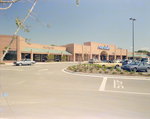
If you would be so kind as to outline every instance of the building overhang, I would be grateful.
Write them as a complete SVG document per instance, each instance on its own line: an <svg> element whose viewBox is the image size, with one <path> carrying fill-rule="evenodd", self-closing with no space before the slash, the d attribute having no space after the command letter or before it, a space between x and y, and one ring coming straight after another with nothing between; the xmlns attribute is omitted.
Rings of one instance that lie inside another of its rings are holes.
<svg viewBox="0 0 150 119"><path fill-rule="evenodd" d="M34 53L39 54L37 53L42 54L49 54L47 53L52 54L57 54L62 55L60 54L67 55L71 55L73 54L67 51L59 50L46 49L36 48L25 47L25 48L21 50L21 53L31 53L31 51Z"/></svg>

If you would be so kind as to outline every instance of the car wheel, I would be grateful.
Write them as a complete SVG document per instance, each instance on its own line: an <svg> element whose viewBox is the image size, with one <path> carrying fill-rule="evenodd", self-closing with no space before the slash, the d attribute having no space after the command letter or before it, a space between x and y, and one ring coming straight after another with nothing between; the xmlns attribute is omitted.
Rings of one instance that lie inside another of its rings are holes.
<svg viewBox="0 0 150 119"><path fill-rule="evenodd" d="M21 64L20 62L19 66L23 65Z"/></svg>
<svg viewBox="0 0 150 119"><path fill-rule="evenodd" d="M150 72L150 68L148 68L150 67L146 68L146 72Z"/></svg>
<svg viewBox="0 0 150 119"><path fill-rule="evenodd" d="M117 65L114 67L117 69L119 69L119 66Z"/></svg>
<svg viewBox="0 0 150 119"><path fill-rule="evenodd" d="M137 68L134 68L133 71L136 72L137 72Z"/></svg>

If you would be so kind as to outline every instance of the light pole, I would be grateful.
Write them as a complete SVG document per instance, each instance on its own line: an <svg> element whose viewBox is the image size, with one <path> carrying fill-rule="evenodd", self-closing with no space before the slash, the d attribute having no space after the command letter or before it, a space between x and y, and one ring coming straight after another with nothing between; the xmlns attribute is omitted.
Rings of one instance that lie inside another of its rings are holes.
<svg viewBox="0 0 150 119"><path fill-rule="evenodd" d="M132 19L132 36L133 48L133 61L134 59L134 21L136 21L136 19L130 18L131 21Z"/></svg>

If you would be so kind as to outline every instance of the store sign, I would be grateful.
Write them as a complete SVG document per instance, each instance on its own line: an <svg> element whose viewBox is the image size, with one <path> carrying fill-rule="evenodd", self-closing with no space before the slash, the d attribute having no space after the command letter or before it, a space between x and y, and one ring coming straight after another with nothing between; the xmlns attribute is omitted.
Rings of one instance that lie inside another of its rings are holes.
<svg viewBox="0 0 150 119"><path fill-rule="evenodd" d="M98 49L101 49L110 50L110 47L108 46L98 46Z"/></svg>
<svg viewBox="0 0 150 119"><path fill-rule="evenodd" d="M54 49L54 47L47 46L43 46L43 48L48 49Z"/></svg>

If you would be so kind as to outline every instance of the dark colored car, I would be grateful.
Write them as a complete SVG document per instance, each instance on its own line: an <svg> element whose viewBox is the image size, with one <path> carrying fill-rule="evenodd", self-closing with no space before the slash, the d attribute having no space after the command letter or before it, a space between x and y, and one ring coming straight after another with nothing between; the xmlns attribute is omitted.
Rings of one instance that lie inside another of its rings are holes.
<svg viewBox="0 0 150 119"><path fill-rule="evenodd" d="M130 64L124 65L121 67L123 70L127 70L136 72L137 71L146 71L146 72L150 69L150 65L145 62L131 62Z"/></svg>

